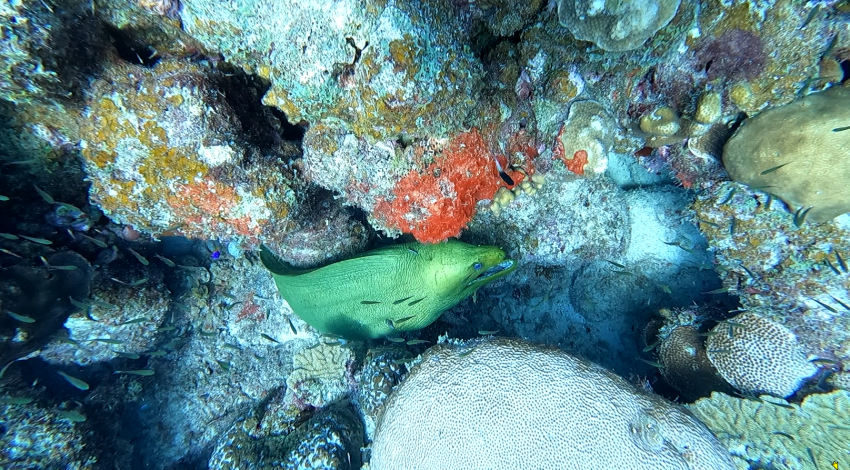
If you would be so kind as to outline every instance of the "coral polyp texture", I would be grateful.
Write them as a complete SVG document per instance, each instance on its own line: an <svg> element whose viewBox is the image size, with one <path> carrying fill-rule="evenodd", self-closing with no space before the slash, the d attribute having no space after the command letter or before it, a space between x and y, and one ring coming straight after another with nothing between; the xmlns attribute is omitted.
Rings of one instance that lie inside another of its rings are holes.
<svg viewBox="0 0 850 470"><path fill-rule="evenodd" d="M263 98L264 104L277 107L293 122L304 120L315 124L327 118L342 120L353 134L377 139L394 138L400 134L425 132L442 135L458 129L466 113L474 105L480 84L481 67L470 51L460 42L465 34L459 16L440 2L428 0L406 1L357 1L273 2L254 0L224 5L214 1L194 0L183 3L182 18L185 29L209 49L219 51L233 63L268 80L272 85Z"/></svg>
<svg viewBox="0 0 850 470"><path fill-rule="evenodd" d="M628 51L638 47L673 19L679 7L680 0L653 0L649 1L633 0L610 1L586 0L558 0L558 14L561 25L566 26L576 39L592 42L602 49L609 51Z"/></svg>
<svg viewBox="0 0 850 470"><path fill-rule="evenodd" d="M142 67L114 64L104 71L103 77L95 83L81 131L83 152L91 182L90 197L115 221L135 226L139 230L158 233L179 228L180 233L196 237L257 240L270 232L285 232L289 215L294 205L294 195L279 171L242 164L248 152L232 109L212 81L218 76L214 70L183 62L162 62L152 71Z"/></svg>
<svg viewBox="0 0 850 470"><path fill-rule="evenodd" d="M815 374L818 369L807 357L794 334L788 329L781 325L754 313L746 312L724 322L719 323L712 331L706 342L708 358L724 379L737 389L746 393L766 393L781 397L788 397L798 390L804 381Z"/></svg>
<svg viewBox="0 0 850 470"><path fill-rule="evenodd" d="M784 400L771 398L755 399L733 397L722 393L715 393L687 407L694 415L705 423L732 455L738 469L763 468L790 470L828 468L831 462L843 462L850 459L850 449L847 445L850 440L850 392L841 389L830 393L809 395L799 404L790 404Z"/></svg>
<svg viewBox="0 0 850 470"><path fill-rule="evenodd" d="M493 467L519 469L592 469L600 468L663 469L735 469L726 451L702 424L680 408L657 396L646 394L605 369L556 349L513 339L490 339L438 345L425 352L387 402L378 422L372 446L371 469L484 469Z"/></svg>
<svg viewBox="0 0 850 470"><path fill-rule="evenodd" d="M793 103L765 111L753 118L746 120L724 147L723 162L731 177L755 189L760 189L780 197L792 211L806 211L806 219L816 222L827 221L850 211L850 131L844 130L850 121L850 88L838 86L822 92L809 95Z"/></svg>

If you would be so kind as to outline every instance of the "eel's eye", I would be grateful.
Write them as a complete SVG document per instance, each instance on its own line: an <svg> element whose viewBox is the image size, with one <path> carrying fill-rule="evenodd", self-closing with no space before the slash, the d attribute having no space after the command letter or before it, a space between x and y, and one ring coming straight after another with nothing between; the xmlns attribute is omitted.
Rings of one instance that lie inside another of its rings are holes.
<svg viewBox="0 0 850 470"><path fill-rule="evenodd" d="M478 271L482 268L482 264L479 262L477 262L473 264L473 268L477 271Z"/></svg>

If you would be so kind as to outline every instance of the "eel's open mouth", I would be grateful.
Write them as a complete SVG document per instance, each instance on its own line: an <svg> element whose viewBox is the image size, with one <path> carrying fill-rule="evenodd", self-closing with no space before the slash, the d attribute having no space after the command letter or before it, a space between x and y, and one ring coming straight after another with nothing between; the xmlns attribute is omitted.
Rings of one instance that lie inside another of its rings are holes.
<svg viewBox="0 0 850 470"><path fill-rule="evenodd" d="M515 261L511 259L506 259L498 264L491 267L480 274L467 283L467 286L471 286L474 284L485 282L490 278L498 275L503 272L507 270L511 270L515 265Z"/></svg>

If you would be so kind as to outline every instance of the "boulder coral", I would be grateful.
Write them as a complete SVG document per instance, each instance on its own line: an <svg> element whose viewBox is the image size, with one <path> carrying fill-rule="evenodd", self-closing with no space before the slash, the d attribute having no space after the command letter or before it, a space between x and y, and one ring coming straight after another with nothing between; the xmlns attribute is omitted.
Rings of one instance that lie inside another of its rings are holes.
<svg viewBox="0 0 850 470"><path fill-rule="evenodd" d="M723 162L732 179L756 189L764 190L782 199L792 211L807 212L806 220L824 222L850 211L850 128L850 87L833 87L823 92L811 94L790 104L767 110L752 118L746 120L724 147Z"/></svg>
<svg viewBox="0 0 850 470"><path fill-rule="evenodd" d="M681 0L654 0L646 1L632 0L610 1L576 0L559 0L558 5L558 16L561 24L569 29L576 39L593 42L599 47L608 51L625 51L636 49L674 18Z"/></svg>
<svg viewBox="0 0 850 470"><path fill-rule="evenodd" d="M495 468L528 469L597 469L628 468L636 470L699 469L734 469L728 453L702 424L680 408L659 397L639 391L626 381L601 367L553 348L511 339L488 339L461 343L438 345L426 351L386 404L377 426L372 447L371 469L474 469Z"/></svg>

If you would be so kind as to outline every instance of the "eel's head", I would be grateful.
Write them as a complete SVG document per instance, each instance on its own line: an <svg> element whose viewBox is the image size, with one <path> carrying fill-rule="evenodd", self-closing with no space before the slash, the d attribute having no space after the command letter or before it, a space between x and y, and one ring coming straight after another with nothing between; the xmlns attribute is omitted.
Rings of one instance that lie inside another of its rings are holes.
<svg viewBox="0 0 850 470"><path fill-rule="evenodd" d="M512 272L516 267L516 262L511 259L507 259L504 250L494 246L476 246L453 240L434 245L426 245L433 254L432 266L438 273L432 278L440 283L439 290L446 296L456 303L472 294L481 287Z"/></svg>

